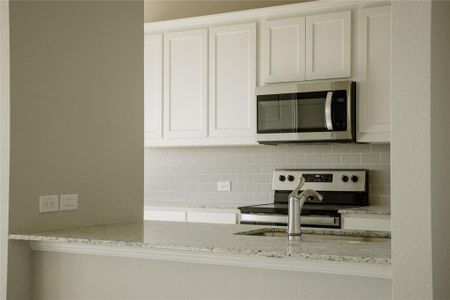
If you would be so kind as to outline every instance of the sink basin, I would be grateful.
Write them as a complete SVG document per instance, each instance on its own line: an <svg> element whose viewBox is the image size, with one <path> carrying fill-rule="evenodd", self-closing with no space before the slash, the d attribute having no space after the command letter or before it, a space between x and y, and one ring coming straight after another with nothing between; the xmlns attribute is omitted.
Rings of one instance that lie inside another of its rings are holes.
<svg viewBox="0 0 450 300"><path fill-rule="evenodd" d="M385 237L370 237L359 235L348 235L328 233L324 234L313 233L307 232L302 233L302 241L320 242L321 241L325 242L328 241L338 241L354 243L371 242L385 242L387 238ZM261 229L239 232L235 234L239 235L258 236L272 237L287 238L287 233L285 229L279 228L265 228Z"/></svg>

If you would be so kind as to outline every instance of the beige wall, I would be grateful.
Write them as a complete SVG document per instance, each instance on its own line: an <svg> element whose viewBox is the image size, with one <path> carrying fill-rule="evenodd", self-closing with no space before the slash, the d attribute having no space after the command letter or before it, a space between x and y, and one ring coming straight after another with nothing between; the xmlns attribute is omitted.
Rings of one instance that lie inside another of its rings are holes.
<svg viewBox="0 0 450 300"><path fill-rule="evenodd" d="M394 299L432 299L431 238L431 223L430 122L431 118L430 109L430 55L431 1L393 1L392 6L392 49L391 118L392 122L391 133L391 155L392 161L391 170L392 174L391 191L392 229L393 291Z"/></svg>
<svg viewBox="0 0 450 300"><path fill-rule="evenodd" d="M33 257L34 267L33 271L34 293L35 300L64 299L127 299L131 300L136 299L391 299L391 280L370 278L268 270L158 261L100 256L67 254L44 252L34 252Z"/></svg>
<svg viewBox="0 0 450 300"><path fill-rule="evenodd" d="M145 22L151 22L174 19L198 16L221 13L242 10L273 6L287 4L310 1L308 0L287 1L279 0L273 0L269 1L263 0L258 1L236 0L225 1L215 0L191 1L160 1L144 0L144 6L145 12L144 16Z"/></svg>
<svg viewBox="0 0 450 300"><path fill-rule="evenodd" d="M431 49L431 151L431 190L432 208L431 212L432 226L432 252L433 284L433 295L435 299L450 299L450 286L449 282L450 274L450 219L447 215L450 211L450 203L449 199L450 191L448 172L450 165L449 155L450 151L450 121L449 117L450 110L449 91L448 87L450 75L450 1L434 1L432 7L431 38L432 42Z"/></svg>
<svg viewBox="0 0 450 300"><path fill-rule="evenodd" d="M9 75L10 71L9 66L9 5L8 1L0 1L0 300L6 297L7 261L8 238L9 190L9 114L9 106L10 102L9 95Z"/></svg>
<svg viewBox="0 0 450 300"><path fill-rule="evenodd" d="M11 137L10 232L40 230L90 224L142 219L143 201L143 1L13 1L10 6L11 32ZM79 193L79 210L75 211L42 214L38 213L38 196L62 193Z"/></svg>
<svg viewBox="0 0 450 300"><path fill-rule="evenodd" d="M33 264L32 257L32 252L28 241L19 241L13 240L9 242L8 248L9 264L7 272L7 300L28 300L33 299L32 294L32 268ZM0 297L3 300L5 299Z"/></svg>
<svg viewBox="0 0 450 300"><path fill-rule="evenodd" d="M394 299L450 299L450 287L449 283L450 271L450 220L447 215L450 210L449 194L450 188L448 179L450 143L450 130L448 85L450 74L450 38L449 27L450 3L445 1L393 1L392 6L393 19L392 36L392 75L391 108L392 132L391 136L392 170L392 227L393 293Z"/></svg>

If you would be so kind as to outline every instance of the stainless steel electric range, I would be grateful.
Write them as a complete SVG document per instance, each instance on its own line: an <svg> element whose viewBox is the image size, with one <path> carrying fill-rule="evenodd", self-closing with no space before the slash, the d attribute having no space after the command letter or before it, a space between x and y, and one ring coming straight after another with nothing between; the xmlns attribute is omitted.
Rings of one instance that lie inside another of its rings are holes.
<svg viewBox="0 0 450 300"><path fill-rule="evenodd" d="M297 185L301 176L305 177L305 183L302 189L312 189L320 192L323 196L323 202L306 201L303 207L301 221L303 226L337 228L341 228L341 217L338 210L353 207L359 207L368 205L368 170L314 170L292 169L280 169L273 172L273 178L272 187L274 191L274 202L265 204L240 207L241 215L241 224L287 225L288 216L288 195Z"/></svg>

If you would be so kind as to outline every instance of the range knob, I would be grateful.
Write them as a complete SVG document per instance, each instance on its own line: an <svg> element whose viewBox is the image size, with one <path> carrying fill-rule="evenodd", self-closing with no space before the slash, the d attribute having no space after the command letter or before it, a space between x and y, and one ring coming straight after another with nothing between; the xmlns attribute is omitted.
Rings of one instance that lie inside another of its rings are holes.
<svg viewBox="0 0 450 300"><path fill-rule="evenodd" d="M280 181L284 182L286 179L287 178L283 175L280 175L279 178Z"/></svg>
<svg viewBox="0 0 450 300"><path fill-rule="evenodd" d="M349 178L347 177L349 176L343 175L341 179L342 179L343 182L348 182Z"/></svg>
<svg viewBox="0 0 450 300"><path fill-rule="evenodd" d="M354 183L358 182L359 179L358 176L355 175L351 176L351 178L352 182L356 182Z"/></svg>
<svg viewBox="0 0 450 300"><path fill-rule="evenodd" d="M293 179L295 179L293 175L289 175L288 178L288 180L291 182L295 180Z"/></svg>

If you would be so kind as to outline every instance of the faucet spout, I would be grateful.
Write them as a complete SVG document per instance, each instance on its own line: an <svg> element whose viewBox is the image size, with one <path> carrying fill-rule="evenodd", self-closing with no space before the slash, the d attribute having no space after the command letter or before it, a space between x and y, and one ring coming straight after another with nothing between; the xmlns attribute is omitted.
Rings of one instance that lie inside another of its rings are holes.
<svg viewBox="0 0 450 300"><path fill-rule="evenodd" d="M298 186L293 190L289 196L288 203L288 228L287 232L289 241L297 240L301 240L301 212L304 204L307 199L322 201L323 198L321 194L313 190L309 189L305 190L299 194L300 189L301 189L305 182L304 177L301 177Z"/></svg>

